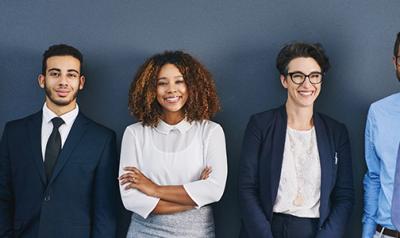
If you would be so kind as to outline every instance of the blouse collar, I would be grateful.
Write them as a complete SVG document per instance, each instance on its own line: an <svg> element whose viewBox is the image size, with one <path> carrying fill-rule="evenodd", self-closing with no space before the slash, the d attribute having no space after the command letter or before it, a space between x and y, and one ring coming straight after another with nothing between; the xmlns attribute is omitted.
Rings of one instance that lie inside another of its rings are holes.
<svg viewBox="0 0 400 238"><path fill-rule="evenodd" d="M173 125L171 125L167 123L162 120L160 120L158 124L155 128L157 131L163 134L169 134L171 131L176 130L180 132L182 134L188 131L192 126L192 124L187 121L185 117L184 119L177 124Z"/></svg>

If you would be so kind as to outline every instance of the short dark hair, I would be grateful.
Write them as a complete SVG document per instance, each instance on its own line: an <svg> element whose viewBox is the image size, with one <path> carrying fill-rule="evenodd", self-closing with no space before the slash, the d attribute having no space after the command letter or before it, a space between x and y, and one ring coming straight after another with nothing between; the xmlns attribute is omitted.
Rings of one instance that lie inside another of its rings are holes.
<svg viewBox="0 0 400 238"><path fill-rule="evenodd" d="M288 72L288 65L290 61L296 58L303 57L310 57L314 59L318 64L321 68L322 72L324 73L328 71L330 67L329 59L326 55L321 44L317 43L312 44L308 43L300 42L293 42L295 43L286 44L280 51L277 57L276 62L276 66L279 71L281 75L286 75Z"/></svg>
<svg viewBox="0 0 400 238"><path fill-rule="evenodd" d="M53 45L48 48L43 54L42 65L42 74L45 75L46 73L47 63L47 59L54 56L71 56L79 60L80 62L80 70L82 75L83 56L81 52L77 49L71 46L64 44L56 44L58 45Z"/></svg>
<svg viewBox="0 0 400 238"><path fill-rule="evenodd" d="M394 56L398 56L399 52L400 36L400 32L398 32L397 35L394 46Z"/></svg>

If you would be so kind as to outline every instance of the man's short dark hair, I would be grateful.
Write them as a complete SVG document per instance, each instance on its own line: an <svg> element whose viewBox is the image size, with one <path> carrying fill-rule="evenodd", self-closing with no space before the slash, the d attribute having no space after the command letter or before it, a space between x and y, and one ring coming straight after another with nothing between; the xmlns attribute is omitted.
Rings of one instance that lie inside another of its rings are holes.
<svg viewBox="0 0 400 238"><path fill-rule="evenodd" d="M288 65L290 61L296 58L302 57L306 57L306 58L310 57L314 59L318 63L323 73L327 72L329 70L330 66L329 60L324 51L321 44L318 43L312 44L301 42L296 42L294 43L286 44L280 51L277 57L276 62L276 66L279 71L281 75L286 75L288 72Z"/></svg>
<svg viewBox="0 0 400 238"><path fill-rule="evenodd" d="M397 35L395 42L394 49L394 56L400 56L398 55L399 53L400 36L400 32L398 32Z"/></svg>
<svg viewBox="0 0 400 238"><path fill-rule="evenodd" d="M58 45L53 45L51 46L44 52L42 62L42 74L45 75L46 73L47 63L47 59L54 56L71 56L79 60L80 62L80 70L82 75L83 56L81 52L77 49L71 46L64 44L56 44Z"/></svg>

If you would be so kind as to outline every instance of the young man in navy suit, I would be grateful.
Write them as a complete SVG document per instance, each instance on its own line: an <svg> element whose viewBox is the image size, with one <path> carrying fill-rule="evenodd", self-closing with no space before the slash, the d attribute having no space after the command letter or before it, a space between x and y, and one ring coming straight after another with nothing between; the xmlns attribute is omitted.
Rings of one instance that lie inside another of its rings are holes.
<svg viewBox="0 0 400 238"><path fill-rule="evenodd" d="M44 89L46 97L42 110L24 118L6 123L0 144L0 237L43 238L101 237L111 238L116 236L117 204L118 204L117 159L115 136L114 132L89 119L81 113L76 101L79 90L83 89L85 82L85 78L82 73L82 54L76 48L66 45L53 45L43 54L42 71L38 78L39 86Z"/></svg>

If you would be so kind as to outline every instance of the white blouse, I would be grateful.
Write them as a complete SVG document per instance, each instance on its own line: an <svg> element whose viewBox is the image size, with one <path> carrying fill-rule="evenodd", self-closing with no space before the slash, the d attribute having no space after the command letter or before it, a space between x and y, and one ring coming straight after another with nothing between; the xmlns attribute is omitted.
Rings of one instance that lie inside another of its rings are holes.
<svg viewBox="0 0 400 238"><path fill-rule="evenodd" d="M224 192L227 175L227 159L224 133L222 127L218 124L214 122L206 120L189 123L184 120L175 125L170 125L162 121L154 128L144 125L140 122L131 125L126 128L122 140L119 176L126 172L122 169L127 166L135 166L147 177L159 185L183 185L186 191L193 201L197 204L197 208L218 201ZM160 199L156 197L148 196L136 189L125 190L120 184L121 197L125 208L140 215L145 219L153 211ZM200 180L201 173L206 166L212 167L212 172L206 180Z"/></svg>
<svg viewBox="0 0 400 238"><path fill-rule="evenodd" d="M295 130L288 127L287 129L284 150L280 181L277 195L273 210L275 212L289 214L300 217L319 218L320 195L321 179L321 171L319 155L316 137L315 127L306 131Z"/></svg>

